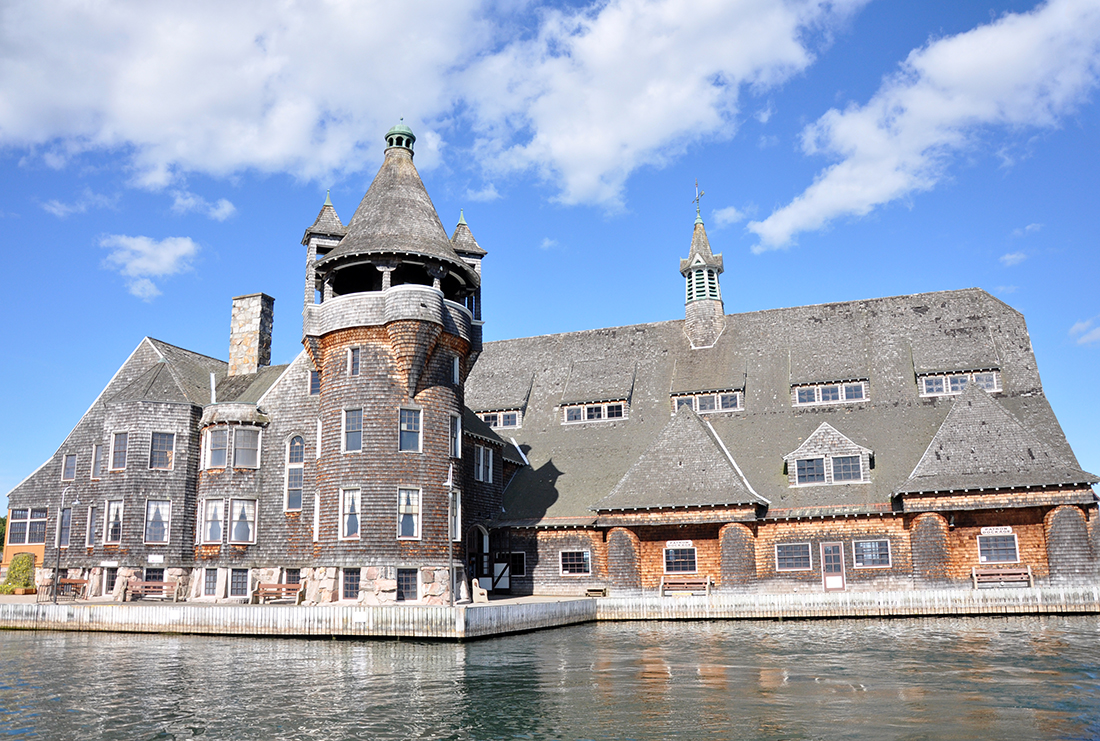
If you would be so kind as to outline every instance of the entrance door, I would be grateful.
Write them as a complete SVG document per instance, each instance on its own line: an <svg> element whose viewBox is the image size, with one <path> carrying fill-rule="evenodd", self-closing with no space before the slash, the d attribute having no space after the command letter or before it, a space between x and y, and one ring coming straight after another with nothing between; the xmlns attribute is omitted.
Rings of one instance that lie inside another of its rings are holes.
<svg viewBox="0 0 1100 741"><path fill-rule="evenodd" d="M845 589L845 582L843 552L843 547L841 543L821 543L821 555L824 590L829 591L840 591Z"/></svg>
<svg viewBox="0 0 1100 741"><path fill-rule="evenodd" d="M478 579L480 588L490 589L492 579L489 548L489 537L488 532L479 526L474 526L468 532L466 540L468 571L468 579Z"/></svg>
<svg viewBox="0 0 1100 741"><path fill-rule="evenodd" d="M492 591L497 592L506 592L510 591L510 552L496 552L494 559L494 570L492 584Z"/></svg>

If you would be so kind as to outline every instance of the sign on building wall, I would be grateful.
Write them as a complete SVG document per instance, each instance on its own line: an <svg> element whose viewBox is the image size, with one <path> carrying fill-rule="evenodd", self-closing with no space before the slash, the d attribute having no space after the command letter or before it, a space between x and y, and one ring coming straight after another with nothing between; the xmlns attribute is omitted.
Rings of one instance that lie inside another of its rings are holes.
<svg viewBox="0 0 1100 741"><path fill-rule="evenodd" d="M988 526L986 527L982 527L980 534L984 536L1007 535L1012 534L1012 528L1009 526Z"/></svg>
<svg viewBox="0 0 1100 741"><path fill-rule="evenodd" d="M690 540L671 540L666 542L666 548L672 549L685 548L689 548L693 547L693 542Z"/></svg>

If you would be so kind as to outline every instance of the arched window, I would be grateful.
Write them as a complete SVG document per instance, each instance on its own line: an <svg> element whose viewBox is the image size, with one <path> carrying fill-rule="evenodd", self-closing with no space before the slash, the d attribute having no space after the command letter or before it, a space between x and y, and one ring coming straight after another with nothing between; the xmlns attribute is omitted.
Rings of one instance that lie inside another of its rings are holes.
<svg viewBox="0 0 1100 741"><path fill-rule="evenodd" d="M287 452L285 511L301 511L302 503L304 472L304 439L300 436L296 436L289 440Z"/></svg>

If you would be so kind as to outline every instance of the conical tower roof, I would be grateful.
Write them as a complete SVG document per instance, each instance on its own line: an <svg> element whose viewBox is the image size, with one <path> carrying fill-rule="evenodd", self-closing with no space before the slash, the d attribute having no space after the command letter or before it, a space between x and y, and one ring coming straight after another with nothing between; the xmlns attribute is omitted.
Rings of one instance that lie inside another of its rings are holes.
<svg viewBox="0 0 1100 741"><path fill-rule="evenodd" d="M330 196L327 192L325 201L314 223L306 229L302 241L303 245L307 244L312 235L335 237L343 237L347 231L337 214L331 202Z"/></svg>
<svg viewBox="0 0 1100 741"><path fill-rule="evenodd" d="M413 163L413 151L405 146L391 146L386 149L385 160L348 225L346 235L332 251L317 263L317 269L326 272L344 263L367 257L418 257L427 262L441 263L465 284L472 287L479 285L477 273L460 258L452 247L432 202Z"/></svg>
<svg viewBox="0 0 1100 741"><path fill-rule="evenodd" d="M482 257L488 253L478 244L464 218L464 214L460 210L460 219L451 237L450 241L456 253L462 255L466 255L478 257Z"/></svg>
<svg viewBox="0 0 1100 741"><path fill-rule="evenodd" d="M723 272L723 259L721 254L714 255L711 250L703 221L698 213L694 226L692 241L688 258L680 260L680 272L684 274L691 269L700 265L716 269L719 273Z"/></svg>

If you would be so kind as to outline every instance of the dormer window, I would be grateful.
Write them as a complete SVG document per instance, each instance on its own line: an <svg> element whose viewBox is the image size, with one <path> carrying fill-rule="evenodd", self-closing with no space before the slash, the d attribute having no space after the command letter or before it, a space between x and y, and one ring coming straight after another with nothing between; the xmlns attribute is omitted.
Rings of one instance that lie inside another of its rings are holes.
<svg viewBox="0 0 1100 741"><path fill-rule="evenodd" d="M868 383L865 379L855 381L835 382L792 386L791 390L792 402L793 406L803 406L868 401Z"/></svg>
<svg viewBox="0 0 1100 741"><path fill-rule="evenodd" d="M501 428L518 428L522 426L522 411L514 409L508 410L482 413L479 415L484 422L494 429Z"/></svg>
<svg viewBox="0 0 1100 741"><path fill-rule="evenodd" d="M918 377L918 385L920 396L925 397L956 395L963 393L968 383L972 382L988 392L998 392L1002 390L999 370L989 370L933 374L927 374Z"/></svg>
<svg viewBox="0 0 1100 741"><path fill-rule="evenodd" d="M870 483L871 451L856 444L827 423L822 423L808 439L794 451L783 457L787 465L788 480L791 486L802 486L865 483Z"/></svg>
<svg viewBox="0 0 1100 741"><path fill-rule="evenodd" d="M739 390L725 390L710 392L700 392L685 394L675 394L671 396L672 413L683 407L691 408L699 414L707 414L711 413L737 411L742 409L742 400L743 392Z"/></svg>
<svg viewBox="0 0 1100 741"><path fill-rule="evenodd" d="M566 424L621 420L626 418L627 405L624 399L616 401L593 403L564 405L562 423Z"/></svg>

